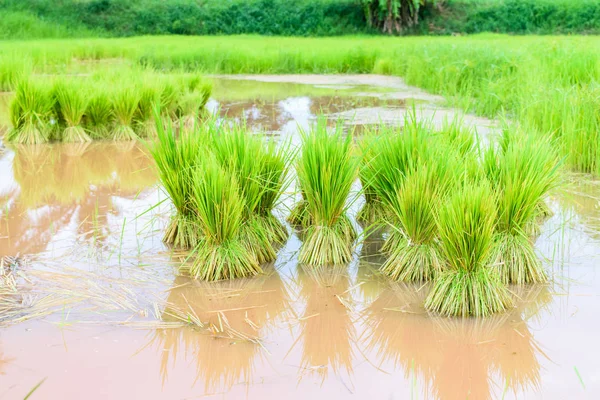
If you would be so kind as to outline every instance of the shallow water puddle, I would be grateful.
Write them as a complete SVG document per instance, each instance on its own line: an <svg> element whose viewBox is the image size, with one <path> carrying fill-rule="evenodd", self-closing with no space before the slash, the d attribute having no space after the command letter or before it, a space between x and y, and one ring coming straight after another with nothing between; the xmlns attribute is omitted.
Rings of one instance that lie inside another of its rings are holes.
<svg viewBox="0 0 600 400"><path fill-rule="evenodd" d="M554 214L545 224L536 246L554 280L552 285L513 289L521 300L513 311L487 320L454 320L428 316L421 307L429 287L387 283L375 273L382 259L377 254L383 238L376 231L357 249L355 259L347 268L312 270L296 263L299 238L293 233L274 264L260 277L209 284L177 276L178 256L163 245L160 239L171 209L162 194L146 152L141 146L106 143L79 145L16 146L0 152L0 255L6 256L2 277L14 276L14 281L2 281L1 307L12 307L0 314L0 398L23 398L38 382L44 382L31 398L97 399L114 398L389 398L485 399L490 398L597 398L600 392L600 368L594 357L599 351L600 275L595 271L600 250L600 184L582 175L572 175L569 188L550 199ZM409 103L406 87L399 82L372 77L302 77L261 78L267 82L243 81L223 78L216 81L213 105L231 117L247 119L249 126L296 138L300 127L308 127L322 109L334 121L345 114L368 115L372 124L380 117L365 110L374 109L401 114Z"/></svg>

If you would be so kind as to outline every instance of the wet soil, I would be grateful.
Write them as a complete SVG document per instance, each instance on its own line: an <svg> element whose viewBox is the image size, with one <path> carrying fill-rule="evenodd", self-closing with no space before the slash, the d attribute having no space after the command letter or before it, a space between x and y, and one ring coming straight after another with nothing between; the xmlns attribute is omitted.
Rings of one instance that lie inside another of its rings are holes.
<svg viewBox="0 0 600 400"><path fill-rule="evenodd" d="M312 270L296 263L300 241L294 231L273 265L265 266L265 274L255 278L215 283L196 282L176 274L182 254L165 247L160 238L172 208L161 191L149 157L141 144L98 143L79 145L9 146L0 153L0 256L8 256L5 264L19 290L14 294L10 285L0 292L0 308L8 296L19 306L0 315L0 399L23 399L36 384L43 382L30 398L93 399L120 398L174 399L218 398L237 399L373 398L490 399L494 398L593 399L600 395L599 341L600 277L596 269L600 252L600 182L585 175L573 175L567 188L548 199L554 213L545 223L535 246L553 280L550 284L512 289L520 299L510 312L485 320L436 318L421 308L429 287L389 283L377 274L383 237L376 231L357 247L353 261L345 268ZM225 116L247 120L250 127L294 138L323 111L333 120L349 114L360 115L359 124L378 123L380 113L393 115L405 112L411 98L389 95L404 90L400 83L369 77L289 77L244 77L243 82L229 77L217 80L212 106ZM495 126L493 122L468 116L481 129ZM282 217L294 198L285 198L277 216ZM286 82L288 95L275 87ZM352 211L352 218L361 206L359 200ZM243 89L232 95L237 81ZM243 93L270 93L262 97Z"/></svg>

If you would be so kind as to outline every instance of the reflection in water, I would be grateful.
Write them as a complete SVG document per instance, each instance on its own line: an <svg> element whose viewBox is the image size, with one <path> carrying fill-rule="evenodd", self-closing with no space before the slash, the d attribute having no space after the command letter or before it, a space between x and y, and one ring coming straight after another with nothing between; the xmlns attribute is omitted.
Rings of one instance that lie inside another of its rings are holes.
<svg viewBox="0 0 600 400"><path fill-rule="evenodd" d="M379 365L389 364L404 371L407 378L412 374L420 380L423 395L443 399L488 399L494 397L492 382L495 373L502 379L504 392L511 390L516 394L526 390L537 390L540 384L540 366L538 357L545 356L529 330L526 321L522 319L521 313L529 313L533 310L522 304L513 312L484 319L464 319L440 318L427 315L421 307L428 290L407 284L393 283L364 311L367 328L364 340L366 348L376 352ZM544 299L548 290L532 288L527 296L539 295ZM534 303L543 304L543 300Z"/></svg>
<svg viewBox="0 0 600 400"><path fill-rule="evenodd" d="M303 97L287 97L282 100L258 100L238 102L224 102L220 104L219 112L221 116L240 121L245 120L250 127L257 130L262 130L270 132L287 132L289 123L293 123L292 129L296 129L296 125L306 128L309 121L314 120L318 114L330 115L351 109L370 107L400 108L406 104L403 100L385 100L375 97L353 97L333 96Z"/></svg>
<svg viewBox="0 0 600 400"><path fill-rule="evenodd" d="M387 284L387 279L379 274L378 270L385 260L386 256L380 252L385 240L383 236L384 229L378 229L368 233L363 240L359 260L357 274L357 281L364 303L370 303L376 299Z"/></svg>
<svg viewBox="0 0 600 400"><path fill-rule="evenodd" d="M167 300L167 306L163 314L163 320L170 321L194 322L198 327L188 327L158 330L152 335L151 344L155 344L161 358L161 374L164 385L168 378L169 360L174 367L179 353L194 360L196 372L196 381L201 381L207 393L215 393L230 389L233 385L239 383L250 384L257 355L261 354L260 338L279 320L291 312L288 290L278 273L273 267L267 267L264 274L251 278L214 282L204 282L181 276L176 278Z"/></svg>
<svg viewBox="0 0 600 400"><path fill-rule="evenodd" d="M108 229L109 215L116 213L112 204L113 196L135 198L143 190L154 185L156 178L150 160L143 147L134 143L120 144L109 142L70 144L51 144L32 146L15 146L12 164L13 177L15 184L9 193L4 194L4 206L0 223L0 253L9 255L38 253L43 251L56 233L62 228L72 223L83 240L89 240L98 246L103 246L109 233Z"/></svg>
<svg viewBox="0 0 600 400"><path fill-rule="evenodd" d="M591 236L596 239L600 239L600 179L591 176L586 174L577 174L573 173L568 176L568 184L565 191L559 195L562 204L568 209L572 210L576 217L576 222L582 225L585 231Z"/></svg>
<svg viewBox="0 0 600 400"><path fill-rule="evenodd" d="M298 265L298 278L300 286L300 295L307 302L304 314L300 320L301 333L298 339L302 339L303 345L301 360L301 367L304 373L317 375L323 384L328 377L330 370L338 377L343 372L352 377L353 353L352 345L355 341L356 333L350 310L351 304L348 293L350 286L350 278L347 274L345 266L328 267L317 267Z"/></svg>

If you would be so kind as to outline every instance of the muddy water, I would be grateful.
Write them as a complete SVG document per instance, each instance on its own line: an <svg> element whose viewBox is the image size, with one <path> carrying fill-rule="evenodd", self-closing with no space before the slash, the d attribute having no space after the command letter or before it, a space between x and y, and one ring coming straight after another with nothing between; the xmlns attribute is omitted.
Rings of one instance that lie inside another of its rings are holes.
<svg viewBox="0 0 600 400"><path fill-rule="evenodd" d="M553 279L553 284L513 289L520 299L514 311L486 320L443 319L427 315L421 306L429 288L389 283L377 275L382 235L374 232L357 250L353 262L345 268L313 270L297 264L297 251L301 243L294 231L275 262L260 277L211 284L193 281L175 274L181 256L162 245L161 234L171 210L159 188L147 154L141 146L106 143L80 145L16 146L0 152L0 255L16 257L11 262L19 289L18 308L0 315L0 399L22 399L37 384L44 381L31 398L92 399L121 398L175 399L210 398L374 398L489 399L494 398L595 399L600 395L599 333L600 281L596 268L600 247L600 183L583 176L572 176L570 186L550 199L554 215L546 221L536 247ZM372 77L316 78L298 83L298 77L288 77L283 92L273 77L262 77L268 82L217 80L213 107L233 118L245 118L252 127L295 137L299 128L308 127L320 110L335 119L360 109L371 109L369 124L378 121L376 110L401 115L411 100L401 83ZM482 128L493 126L493 122L464 117ZM186 323L200 321L203 327L191 327ZM422 92L415 92L414 100L423 101Z"/></svg>

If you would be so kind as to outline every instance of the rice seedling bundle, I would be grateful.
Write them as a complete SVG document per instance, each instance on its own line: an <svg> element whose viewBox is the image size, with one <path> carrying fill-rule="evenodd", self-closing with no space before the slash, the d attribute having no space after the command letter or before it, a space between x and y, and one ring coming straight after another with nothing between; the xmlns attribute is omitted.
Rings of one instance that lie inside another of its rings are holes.
<svg viewBox="0 0 600 400"><path fill-rule="evenodd" d="M287 231L271 213L276 201L280 196L289 162L286 150L278 150L274 142L266 145L263 136L250 134L241 124L222 129L218 134L213 136L213 151L222 167L235 177L244 203L243 220L243 234L246 245L256 256L257 260L261 263L272 261L276 258L274 243L281 243L287 236Z"/></svg>
<svg viewBox="0 0 600 400"><path fill-rule="evenodd" d="M402 184L396 191L385 203L389 219L389 223L391 231L388 246L389 257L381 267L383 273L395 280L408 281L423 281L432 279L442 270L443 258L437 241L438 233L436 222L437 212L450 191L454 188L460 173L460 164L454 150L441 145L438 150L433 152L414 169L407 172Z"/></svg>
<svg viewBox="0 0 600 400"><path fill-rule="evenodd" d="M202 77L198 75L182 78L180 83L181 91L180 95L177 99L176 104L176 113L180 126L191 131L198 122L201 112L208 100L213 86L208 82L204 81Z"/></svg>
<svg viewBox="0 0 600 400"><path fill-rule="evenodd" d="M425 127L415 123L407 123L403 132L393 128L382 130L380 136L372 142L371 148L374 155L367 166L371 182L370 187L381 201L384 209L384 216L389 216L390 209L397 201L397 195L401 190L407 175L412 171L416 170L422 157L429 152L430 132ZM399 247L403 247L404 239L402 231L398 229L391 229L388 237L382 249L385 252L389 252ZM397 225L397 220L394 224L387 218L385 220L388 224Z"/></svg>
<svg viewBox="0 0 600 400"><path fill-rule="evenodd" d="M536 222L538 207L548 193L559 184L558 161L549 142L530 136L509 142L504 152L499 154L492 150L488 156L488 172L496 187L496 197L498 212L498 220L496 228L496 241L495 262L499 265L502 282L521 284L547 281L547 277L534 250L529 227Z"/></svg>
<svg viewBox="0 0 600 400"><path fill-rule="evenodd" d="M47 142L50 140L52 132L52 121L54 121L54 100L52 93L51 86L41 81L24 80L18 85L15 96L10 106L10 115L13 128L5 136L6 141L15 142L25 144L38 144Z"/></svg>
<svg viewBox="0 0 600 400"><path fill-rule="evenodd" d="M374 176L375 172L372 167L371 164L376 155L374 151L374 143L377 139L376 132L367 131L365 136L361 141L359 146L360 156L360 161L358 173L362 188L362 192L366 202L357 215L357 221L365 225L370 225L381 220L384 215L381 200L372 186L375 178Z"/></svg>
<svg viewBox="0 0 600 400"><path fill-rule="evenodd" d="M91 139L82 126L82 120L88 106L89 100L89 95L85 85L74 81L61 80L56 83L53 90L58 112L59 121L66 126L60 135L61 142L89 142Z"/></svg>
<svg viewBox="0 0 600 400"><path fill-rule="evenodd" d="M200 233L196 221L195 210L193 204L193 172L203 145L196 135L184 134L177 139L170 122L165 123L158 117L157 122L157 139L150 150L156 164L159 177L164 189L174 205L176 212L172 217L164 235L163 241L176 247L187 249L193 248L199 243Z"/></svg>
<svg viewBox="0 0 600 400"><path fill-rule="evenodd" d="M195 169L193 176L193 201L199 227L202 232L202 237L193 252L194 259L189 269L190 275L199 279L211 281L226 279L232 279L259 274L262 270L255 255L244 242L242 235L243 218L245 202L234 175L222 167L215 157L207 153Z"/></svg>
<svg viewBox="0 0 600 400"><path fill-rule="evenodd" d="M112 97L112 110L114 118L115 118L112 135L113 140L120 141L134 140L138 137L135 133L132 127L133 119L139 104L140 96L138 89L135 85L128 85L114 90Z"/></svg>
<svg viewBox="0 0 600 400"><path fill-rule="evenodd" d="M84 117L86 130L93 139L108 139L112 130L112 126L114 122L112 105L108 93L103 91L93 90L94 94L90 98L86 112Z"/></svg>
<svg viewBox="0 0 600 400"><path fill-rule="evenodd" d="M447 316L469 316L484 317L504 310L512 304L508 290L501 280L496 267L492 266L493 257L495 225L497 214L493 193L488 185L467 183L453 194L441 208L436 220L440 239L441 253L443 257L443 268L434 281L433 287L425 302L426 309Z"/></svg>
<svg viewBox="0 0 600 400"><path fill-rule="evenodd" d="M198 77L191 84L177 75L165 75L153 73L145 73L140 77L128 70L124 71L119 70L119 74L113 73L105 73L94 76L92 80L79 78L60 79L53 87L47 81L38 78L19 81L16 95L11 104L10 112L13 132L6 137L7 141L12 141L26 144L46 142L52 140L71 142L89 141L93 139L133 140L139 137L156 136L153 114L155 108L159 108L162 115L190 127L195 125L211 93L211 84ZM187 125L185 116L193 116L191 123ZM55 123L58 117L60 124Z"/></svg>
<svg viewBox="0 0 600 400"><path fill-rule="evenodd" d="M161 94L159 86L151 82L147 79L139 89L139 100L136 112L133 118L134 122L135 130L139 135L141 137L156 137L156 123L154 117L155 108L156 109L160 107L160 98Z"/></svg>
<svg viewBox="0 0 600 400"><path fill-rule="evenodd" d="M288 144L277 144L273 141L266 143L266 147L261 164L261 182L265 188L258 202L256 210L258 214L262 219L263 225L269 234L272 241L278 245L282 245L288 237L288 232L285 226L273 215L273 211L286 186L286 181L293 156Z"/></svg>
<svg viewBox="0 0 600 400"><path fill-rule="evenodd" d="M303 134L302 143L302 152L296 165L296 171L300 187L305 200L306 211L310 219L310 224L305 231L305 240L300 250L299 261L310 265L345 264L351 260L353 245L356 233L346 214L348 208L346 201L358 171L358 158L353 155L351 136L343 137L342 127L340 123L332 134L327 132L326 121L321 119L314 130Z"/></svg>

